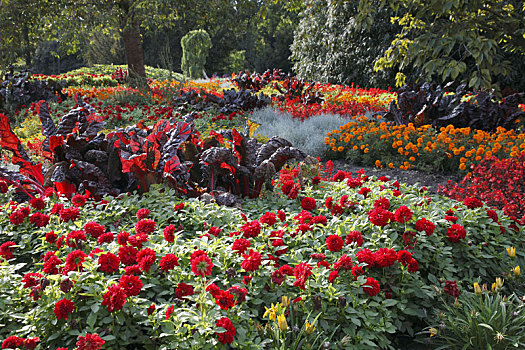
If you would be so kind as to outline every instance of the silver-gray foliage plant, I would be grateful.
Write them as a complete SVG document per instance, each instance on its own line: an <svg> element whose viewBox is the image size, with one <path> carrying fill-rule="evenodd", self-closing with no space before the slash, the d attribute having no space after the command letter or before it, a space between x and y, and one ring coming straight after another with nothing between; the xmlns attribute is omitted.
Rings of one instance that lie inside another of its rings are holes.
<svg viewBox="0 0 525 350"><path fill-rule="evenodd" d="M349 122L350 120L339 115L329 114L322 114L311 117L303 121L294 117L289 113L284 112L272 107L266 107L266 108L255 110L249 119L261 125L256 131L256 135L266 136L270 138L274 136L279 136L291 142L294 147L298 148L312 156L318 156L322 158L328 149L324 142L327 133Z"/></svg>

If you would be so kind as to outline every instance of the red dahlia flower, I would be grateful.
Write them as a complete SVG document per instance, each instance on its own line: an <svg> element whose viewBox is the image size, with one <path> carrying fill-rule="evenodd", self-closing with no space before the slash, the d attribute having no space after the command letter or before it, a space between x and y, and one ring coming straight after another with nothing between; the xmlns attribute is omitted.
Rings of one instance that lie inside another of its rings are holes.
<svg viewBox="0 0 525 350"><path fill-rule="evenodd" d="M447 233L447 237L451 242L455 243L459 243L462 238L463 240L466 236L466 231L464 227L460 225L456 224L452 224L450 228L448 229Z"/></svg>
<svg viewBox="0 0 525 350"><path fill-rule="evenodd" d="M80 212L78 208L74 207L69 207L71 208L65 208L61 210L60 209L59 216L61 220L62 221L66 223L66 222L73 221L77 220L80 216Z"/></svg>
<svg viewBox="0 0 525 350"><path fill-rule="evenodd" d="M86 201L86 197L80 194L77 194L72 197L71 202L77 207L82 207L85 205Z"/></svg>
<svg viewBox="0 0 525 350"><path fill-rule="evenodd" d="M155 221L148 219L142 219L135 224L135 232L138 234L143 234L141 233L148 235L155 231L156 227L156 225Z"/></svg>
<svg viewBox="0 0 525 350"><path fill-rule="evenodd" d="M351 270L352 275L354 276L354 280L357 280L358 277L364 274L364 270L363 270L362 266L358 265L354 265Z"/></svg>
<svg viewBox="0 0 525 350"><path fill-rule="evenodd" d="M429 237L435 230L435 225L430 221L425 218L422 218L416 222L416 230L420 232L424 231Z"/></svg>
<svg viewBox="0 0 525 350"><path fill-rule="evenodd" d="M149 248L146 248L139 251L136 256L137 263L144 272L149 272L149 271L151 267L155 262L156 258L156 252Z"/></svg>
<svg viewBox="0 0 525 350"><path fill-rule="evenodd" d="M296 280L293 284L293 285L298 287L303 290L305 290L305 283L308 278L308 277L312 275L312 267L307 263L302 262L304 263L299 263L294 269L294 275L296 279Z"/></svg>
<svg viewBox="0 0 525 350"><path fill-rule="evenodd" d="M389 221L394 220L394 214L380 207L379 208L375 208L372 210L368 212L368 216L371 223L377 226L383 227L387 225L388 225Z"/></svg>
<svg viewBox="0 0 525 350"><path fill-rule="evenodd" d="M363 290L370 296L375 296L379 294L380 290L380 285L378 281L373 278L369 277L368 277L366 282L363 285Z"/></svg>
<svg viewBox="0 0 525 350"><path fill-rule="evenodd" d="M194 290L193 286L190 285L183 282L180 282L177 287L175 293L177 298L182 299L184 299L185 296L189 296L194 294Z"/></svg>
<svg viewBox="0 0 525 350"><path fill-rule="evenodd" d="M69 314L73 312L74 311L76 306L75 305L71 300L64 298L57 302L54 309L54 313L58 320L62 319L66 320Z"/></svg>
<svg viewBox="0 0 525 350"><path fill-rule="evenodd" d="M375 253L375 265L382 268L388 267L393 265L397 260L397 254L393 249L387 248L381 248L376 252Z"/></svg>
<svg viewBox="0 0 525 350"><path fill-rule="evenodd" d="M34 198L29 201L29 205L33 208L37 210L41 210L45 208L45 203L43 199L41 198Z"/></svg>
<svg viewBox="0 0 525 350"><path fill-rule="evenodd" d="M30 216L30 223L39 228L44 227L48 225L50 221L50 216L39 212L35 213Z"/></svg>
<svg viewBox="0 0 525 350"><path fill-rule="evenodd" d="M93 221L90 221L84 225L84 230L86 233L91 235L92 237L96 239L100 236L105 233L105 226Z"/></svg>
<svg viewBox="0 0 525 350"><path fill-rule="evenodd" d="M457 283L454 279L454 281L450 281L446 280L445 283L444 292L455 298L459 297L459 296L461 293L458 288Z"/></svg>
<svg viewBox="0 0 525 350"><path fill-rule="evenodd" d="M174 242L174 235L176 228L174 225L168 225L164 230L164 238L167 242L172 243Z"/></svg>
<svg viewBox="0 0 525 350"><path fill-rule="evenodd" d="M259 266L260 266L261 262L262 255L256 251L252 250L251 248L248 254L243 254L243 258L246 259L241 263L241 267L246 271L254 271L258 270Z"/></svg>
<svg viewBox="0 0 525 350"><path fill-rule="evenodd" d="M233 339L236 334L236 330L232 323L230 319L226 317L223 317L216 321L216 326L224 328L226 330L223 332L217 332L216 334L218 338L219 342L223 343L224 344L231 344L233 341Z"/></svg>
<svg viewBox="0 0 525 350"><path fill-rule="evenodd" d="M374 208L378 208L380 207L384 209L385 210L389 210L390 208L390 203L388 199L384 197L382 197L380 198L374 202Z"/></svg>
<svg viewBox="0 0 525 350"><path fill-rule="evenodd" d="M111 312L122 310L123 306L125 305L127 296L125 291L120 285L114 284L108 287L108 291L103 295L103 299L102 306L107 306L108 311Z"/></svg>
<svg viewBox="0 0 525 350"><path fill-rule="evenodd" d="M261 216L260 221L261 224L266 224L269 226L273 226L277 221L277 216L275 213L271 212L266 212Z"/></svg>
<svg viewBox="0 0 525 350"><path fill-rule="evenodd" d="M376 255L370 250L366 248L365 248L356 252L356 257L359 263L366 263L368 268L370 268L374 266L375 265L375 261Z"/></svg>
<svg viewBox="0 0 525 350"><path fill-rule="evenodd" d="M40 279L44 276L38 273L26 273L22 279L21 282L23 284L23 288L30 288L36 286L40 283Z"/></svg>
<svg viewBox="0 0 525 350"><path fill-rule="evenodd" d="M250 247L250 241L246 239L242 238L235 240L233 244L232 245L232 249L235 253L239 254L243 254L246 250L246 249Z"/></svg>
<svg viewBox="0 0 525 350"><path fill-rule="evenodd" d="M98 334L91 334L87 333L86 336L79 336L76 344L77 348L76 350L97 350L101 349L105 342L103 339L98 336Z"/></svg>
<svg viewBox="0 0 525 350"><path fill-rule="evenodd" d="M120 261L118 257L114 254L110 252L109 252L105 254L101 254L98 259L98 263L99 265L98 270L104 273L106 273L110 274L118 270L119 265Z"/></svg>
<svg viewBox="0 0 525 350"><path fill-rule="evenodd" d="M345 244L348 245L355 243L357 247L361 247L364 242L364 240L360 231L350 231L347 235L345 239Z"/></svg>
<svg viewBox="0 0 525 350"><path fill-rule="evenodd" d="M407 222L411 220L413 213L407 206L403 205L398 208L397 209L394 215L394 220L402 224Z"/></svg>
<svg viewBox="0 0 525 350"><path fill-rule="evenodd" d="M131 246L121 246L119 249L118 256L123 265L134 265L137 261L137 256L138 250L135 248Z"/></svg>
<svg viewBox="0 0 525 350"><path fill-rule="evenodd" d="M260 233L261 229L260 221L255 220L254 221L248 222L242 225L241 228L241 233L242 231L244 237L247 238L257 237Z"/></svg>
<svg viewBox="0 0 525 350"><path fill-rule="evenodd" d="M66 273L70 271L76 271L80 272L83 270L82 265L82 264L87 256L87 254L80 250L77 250L70 252L66 258L66 263L64 269L64 273Z"/></svg>
<svg viewBox="0 0 525 350"><path fill-rule="evenodd" d="M353 263L350 256L348 256L345 254L344 253L334 265L334 270L339 270L337 271L344 270L348 270L352 268L353 264Z"/></svg>
<svg viewBox="0 0 525 350"><path fill-rule="evenodd" d="M214 266L214 265L211 260L207 255L208 254L203 254L198 256L191 260L191 267L192 271L196 276L200 276L204 277L212 274L212 270Z"/></svg>
<svg viewBox="0 0 525 350"><path fill-rule="evenodd" d="M16 336L8 336L2 343L2 349L16 349L22 346L23 345L24 339Z"/></svg>
<svg viewBox="0 0 525 350"><path fill-rule="evenodd" d="M467 207L467 208L472 209L478 208L483 206L483 202L477 198L473 197L467 197L469 198L465 198L464 203Z"/></svg>
<svg viewBox="0 0 525 350"><path fill-rule="evenodd" d="M301 201L301 207L305 210L309 211L313 211L316 207L316 201L314 198L310 197L304 197Z"/></svg>
<svg viewBox="0 0 525 350"><path fill-rule="evenodd" d="M341 250L344 245L343 239L338 235L333 234L335 235L331 235L326 238L327 249L332 252L337 252Z"/></svg>
<svg viewBox="0 0 525 350"><path fill-rule="evenodd" d="M172 254L168 254L162 258L160 262L160 267L163 271L167 272L173 269L174 269L175 266L179 266L179 259L176 255Z"/></svg>
<svg viewBox="0 0 525 350"><path fill-rule="evenodd" d="M2 257L6 260L9 260L13 258L13 255L11 250L12 248L10 247L16 246L16 243L12 241L8 241L0 245L0 257Z"/></svg>
<svg viewBox="0 0 525 350"><path fill-rule="evenodd" d="M220 292L215 295L216 303L220 308L222 310L226 310L230 309L235 305L234 300L234 296L229 292L220 290Z"/></svg>
<svg viewBox="0 0 525 350"><path fill-rule="evenodd" d="M138 210L136 214L137 219L140 220L147 218L150 214L152 212L146 208L142 208Z"/></svg>

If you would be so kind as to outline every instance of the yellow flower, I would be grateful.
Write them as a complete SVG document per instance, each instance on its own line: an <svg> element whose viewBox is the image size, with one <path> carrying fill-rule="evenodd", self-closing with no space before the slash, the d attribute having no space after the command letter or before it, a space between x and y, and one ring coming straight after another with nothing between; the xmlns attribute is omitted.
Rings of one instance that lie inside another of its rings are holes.
<svg viewBox="0 0 525 350"><path fill-rule="evenodd" d="M305 333L308 335L312 334L316 328L314 324L312 324L308 321L306 321L305 326Z"/></svg>
<svg viewBox="0 0 525 350"><path fill-rule="evenodd" d="M291 298L287 296L284 296L283 294L282 299L282 303L281 303L284 308L288 307L290 304L290 302Z"/></svg>
<svg viewBox="0 0 525 350"><path fill-rule="evenodd" d="M432 337L438 334L438 330L435 328L431 328L429 329L430 335L430 337Z"/></svg>
<svg viewBox="0 0 525 350"><path fill-rule="evenodd" d="M268 316L269 320L275 320L275 319L277 315L278 309L277 305L272 304L270 308L265 307L266 310L263 316L263 318L267 316Z"/></svg>
<svg viewBox="0 0 525 350"><path fill-rule="evenodd" d="M519 265L517 266L511 270L515 276L520 276L521 274L520 267Z"/></svg>
<svg viewBox="0 0 525 350"><path fill-rule="evenodd" d="M496 284L498 288L501 288L502 287L504 283L504 279L503 279L499 277L497 278L496 279Z"/></svg>
<svg viewBox="0 0 525 350"><path fill-rule="evenodd" d="M474 284L474 288L475 294L480 295L481 293L481 289L478 283L476 281Z"/></svg>
<svg viewBox="0 0 525 350"><path fill-rule="evenodd" d="M388 164L389 168L394 168L394 164L392 163L390 163Z"/></svg>
<svg viewBox="0 0 525 350"><path fill-rule="evenodd" d="M286 318L284 315L281 314L277 316L277 320L278 326L281 331L285 331L288 328Z"/></svg>
<svg viewBox="0 0 525 350"><path fill-rule="evenodd" d="M510 247L506 248L508 254L511 258L515 258L516 252L516 251L515 247Z"/></svg>

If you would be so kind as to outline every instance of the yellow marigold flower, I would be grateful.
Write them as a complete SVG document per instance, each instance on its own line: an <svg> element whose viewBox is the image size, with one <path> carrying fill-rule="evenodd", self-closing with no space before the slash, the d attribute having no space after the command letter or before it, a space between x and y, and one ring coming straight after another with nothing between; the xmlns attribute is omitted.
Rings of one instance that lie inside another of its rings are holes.
<svg viewBox="0 0 525 350"><path fill-rule="evenodd" d="M488 150L485 154L486 157L491 157L493 153L489 150L489 152Z"/></svg>
<svg viewBox="0 0 525 350"><path fill-rule="evenodd" d="M340 146L336 149L340 152L342 152L344 149L344 147L342 146Z"/></svg>
<svg viewBox="0 0 525 350"><path fill-rule="evenodd" d="M367 149L366 147L364 150L364 153L368 153L369 151L368 147Z"/></svg>
<svg viewBox="0 0 525 350"><path fill-rule="evenodd" d="M408 160L413 162L417 159L416 158L412 156L413 157L408 158L410 159Z"/></svg>
<svg viewBox="0 0 525 350"><path fill-rule="evenodd" d="M381 167L381 161L380 160L376 160L375 162L375 166L377 167Z"/></svg>
<svg viewBox="0 0 525 350"><path fill-rule="evenodd" d="M359 149L360 148L356 145L354 145L352 149L355 151Z"/></svg>
<svg viewBox="0 0 525 350"><path fill-rule="evenodd" d="M465 163L461 163L459 166L460 171L461 170L465 170L466 168Z"/></svg>
<svg viewBox="0 0 525 350"><path fill-rule="evenodd" d="M460 163L466 163L467 161L467 159L463 157L460 158Z"/></svg>
<svg viewBox="0 0 525 350"><path fill-rule="evenodd" d="M394 164L392 162L388 164L389 168L394 168Z"/></svg>

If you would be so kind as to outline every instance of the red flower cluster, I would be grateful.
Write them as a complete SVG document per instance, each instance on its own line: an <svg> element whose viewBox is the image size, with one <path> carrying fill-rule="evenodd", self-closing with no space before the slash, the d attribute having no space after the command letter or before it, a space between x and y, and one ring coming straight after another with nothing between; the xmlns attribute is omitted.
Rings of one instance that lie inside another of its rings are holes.
<svg viewBox="0 0 525 350"><path fill-rule="evenodd" d="M305 290L305 284L308 277L312 275L312 267L307 263L302 262L304 263L300 263L295 267L293 272L296 279L296 281L294 281L293 285L300 288L300 289Z"/></svg>
<svg viewBox="0 0 525 350"><path fill-rule="evenodd" d="M345 239L345 244L347 245L355 243L357 247L361 247L364 242L364 240L360 231L350 231L347 235Z"/></svg>
<svg viewBox="0 0 525 350"><path fill-rule="evenodd" d="M172 243L174 242L174 235L176 228L174 225L168 225L164 230L164 238L167 242Z"/></svg>
<svg viewBox="0 0 525 350"><path fill-rule="evenodd" d="M104 225L102 225L96 222L92 221L88 222L84 225L84 231L91 236L96 239L100 236L105 233L105 229Z"/></svg>
<svg viewBox="0 0 525 350"><path fill-rule="evenodd" d="M37 198L33 198L29 201L29 205L33 208L37 210L41 210L45 208L45 203L43 199L39 197Z"/></svg>
<svg viewBox="0 0 525 350"><path fill-rule="evenodd" d="M411 219L413 214L411 210L406 206L402 204L396 211L394 215L394 220L402 224L407 222Z"/></svg>
<svg viewBox="0 0 525 350"><path fill-rule="evenodd" d="M77 194L72 197L71 202L77 207L82 207L85 205L86 201L86 197L80 194Z"/></svg>
<svg viewBox="0 0 525 350"><path fill-rule="evenodd" d="M128 296L135 296L139 294L143 286L143 284L139 277L132 274L128 274L121 276L118 286L123 289L127 297Z"/></svg>
<svg viewBox="0 0 525 350"><path fill-rule="evenodd" d="M151 267L155 262L156 258L156 252L149 248L146 248L139 251L138 252L136 256L137 263L144 272L149 272L149 271Z"/></svg>
<svg viewBox="0 0 525 350"><path fill-rule="evenodd" d="M67 272L72 271L76 271L81 272L83 268L82 269L82 264L87 256L87 254L80 250L75 250L68 254L66 258L66 263L64 269L64 274L67 274Z"/></svg>
<svg viewBox="0 0 525 350"><path fill-rule="evenodd" d="M48 225L50 221L50 216L39 212L36 212L30 216L30 223L39 228L44 227Z"/></svg>
<svg viewBox="0 0 525 350"><path fill-rule="evenodd" d="M468 207L466 208L472 209L479 208L483 206L483 202L477 198L473 197L467 197L466 199L465 197L464 204Z"/></svg>
<svg viewBox="0 0 525 350"><path fill-rule="evenodd" d="M79 336L76 344L77 348L76 350L97 350L101 349L105 342L102 338L97 335L99 334L91 334L87 333L86 336Z"/></svg>
<svg viewBox="0 0 525 350"><path fill-rule="evenodd" d="M13 255L11 250L12 248L11 247L16 245L16 243L11 241L8 241L0 245L0 257L2 257L6 260L9 260L13 258Z"/></svg>
<svg viewBox="0 0 525 350"><path fill-rule="evenodd" d="M145 208L142 208L138 210L136 214L137 219L140 220L147 218L150 214L151 213L149 209Z"/></svg>
<svg viewBox="0 0 525 350"><path fill-rule="evenodd" d="M175 293L176 297L180 299L184 299L185 296L189 296L194 294L194 290L193 286L190 285L183 282L180 282L177 286Z"/></svg>
<svg viewBox="0 0 525 350"><path fill-rule="evenodd" d="M242 238L238 238L240 239L235 240L233 244L232 245L232 249L235 253L239 254L243 254L246 250L251 245L249 240Z"/></svg>
<svg viewBox="0 0 525 350"><path fill-rule="evenodd" d="M76 207L72 207L68 208L65 208L61 210L60 209L59 216L61 220L62 221L66 223L70 221L74 221L78 219L80 216L80 212L78 208Z"/></svg>
<svg viewBox="0 0 525 350"><path fill-rule="evenodd" d="M2 349L13 349L22 348L26 349L31 350L35 349L37 345L40 341L40 337L26 338L22 338L15 336L9 336L9 337L5 339L2 343Z"/></svg>

